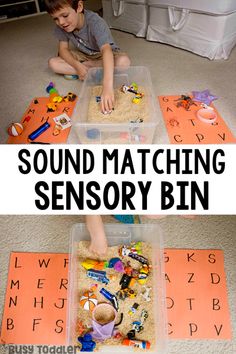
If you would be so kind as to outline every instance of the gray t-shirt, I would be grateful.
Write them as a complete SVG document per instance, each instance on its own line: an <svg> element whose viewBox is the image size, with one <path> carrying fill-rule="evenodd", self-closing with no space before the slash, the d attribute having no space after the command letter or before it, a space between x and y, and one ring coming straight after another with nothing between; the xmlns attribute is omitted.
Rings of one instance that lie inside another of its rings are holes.
<svg viewBox="0 0 236 354"><path fill-rule="evenodd" d="M58 26L56 26L55 31L55 35L59 41L71 41L76 48L82 52L88 55L92 55L96 54L100 52L100 48L105 44L110 44L113 51L118 51L119 49L115 43L112 36L109 28L104 19L97 14L89 10L84 10L84 25L80 30L76 30L68 33Z"/></svg>

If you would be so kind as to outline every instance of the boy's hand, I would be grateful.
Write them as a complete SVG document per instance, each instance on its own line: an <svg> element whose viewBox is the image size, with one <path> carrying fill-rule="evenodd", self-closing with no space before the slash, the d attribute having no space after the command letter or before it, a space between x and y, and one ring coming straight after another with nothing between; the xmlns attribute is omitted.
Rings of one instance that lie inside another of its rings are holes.
<svg viewBox="0 0 236 354"><path fill-rule="evenodd" d="M108 246L106 238L101 238L97 237L97 238L92 239L89 247L89 251L97 256L102 257L104 257L106 255Z"/></svg>
<svg viewBox="0 0 236 354"><path fill-rule="evenodd" d="M110 113L111 113L114 108L114 92L113 88L109 88L103 87L103 91L102 91L100 107L101 107L101 112L105 114Z"/></svg>

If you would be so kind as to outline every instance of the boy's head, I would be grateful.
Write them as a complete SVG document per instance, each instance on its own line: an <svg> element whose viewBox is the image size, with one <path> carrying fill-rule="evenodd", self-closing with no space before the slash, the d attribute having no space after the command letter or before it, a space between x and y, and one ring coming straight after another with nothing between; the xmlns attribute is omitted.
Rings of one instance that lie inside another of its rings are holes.
<svg viewBox="0 0 236 354"><path fill-rule="evenodd" d="M45 0L46 9L47 11L51 16L59 27L60 27L67 32L72 32L76 29L82 28L81 27L81 22L79 19L83 13L83 1L81 0Z"/></svg>
<svg viewBox="0 0 236 354"><path fill-rule="evenodd" d="M80 2L83 7L83 1L81 0L45 0L46 11L51 15L52 15L59 10L65 7L70 7L76 11L77 11Z"/></svg>

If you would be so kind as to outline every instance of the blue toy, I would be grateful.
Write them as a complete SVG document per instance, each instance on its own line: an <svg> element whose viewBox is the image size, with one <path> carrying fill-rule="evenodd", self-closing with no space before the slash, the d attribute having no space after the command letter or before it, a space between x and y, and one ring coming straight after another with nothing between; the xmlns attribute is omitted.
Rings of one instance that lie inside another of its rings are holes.
<svg viewBox="0 0 236 354"><path fill-rule="evenodd" d="M117 312L119 308L117 297L113 294L108 291L104 288L103 287L100 291L101 294L108 300L109 300L115 309Z"/></svg>
<svg viewBox="0 0 236 354"><path fill-rule="evenodd" d="M120 261L122 260L118 257L114 257L110 259L109 262L108 267L110 268L114 268L115 264L119 261Z"/></svg>
<svg viewBox="0 0 236 354"><path fill-rule="evenodd" d="M103 283L107 285L109 283L109 279L106 277L106 273L105 271L101 271L93 269L89 269L87 272L87 276L95 280Z"/></svg>
<svg viewBox="0 0 236 354"><path fill-rule="evenodd" d="M78 341L81 343L82 347L80 350L82 352L93 352L96 346L96 342L92 340L92 337L90 333L86 334L82 337L78 337Z"/></svg>
<svg viewBox="0 0 236 354"><path fill-rule="evenodd" d="M98 129L94 128L92 129L87 130L86 134L87 136L87 138L91 139L95 139L99 137L100 133L100 131Z"/></svg>
<svg viewBox="0 0 236 354"><path fill-rule="evenodd" d="M141 224L140 219L138 215L113 215L114 218L119 221L126 224Z"/></svg>

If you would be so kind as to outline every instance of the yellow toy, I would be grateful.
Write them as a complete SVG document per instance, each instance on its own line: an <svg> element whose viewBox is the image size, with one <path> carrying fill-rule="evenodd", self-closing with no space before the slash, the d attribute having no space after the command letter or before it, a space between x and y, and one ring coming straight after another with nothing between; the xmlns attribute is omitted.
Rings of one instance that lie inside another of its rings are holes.
<svg viewBox="0 0 236 354"><path fill-rule="evenodd" d="M87 270L92 269L99 270L103 270L103 269L108 267L108 262L106 261L101 261L90 259L86 259L85 261L80 264Z"/></svg>

